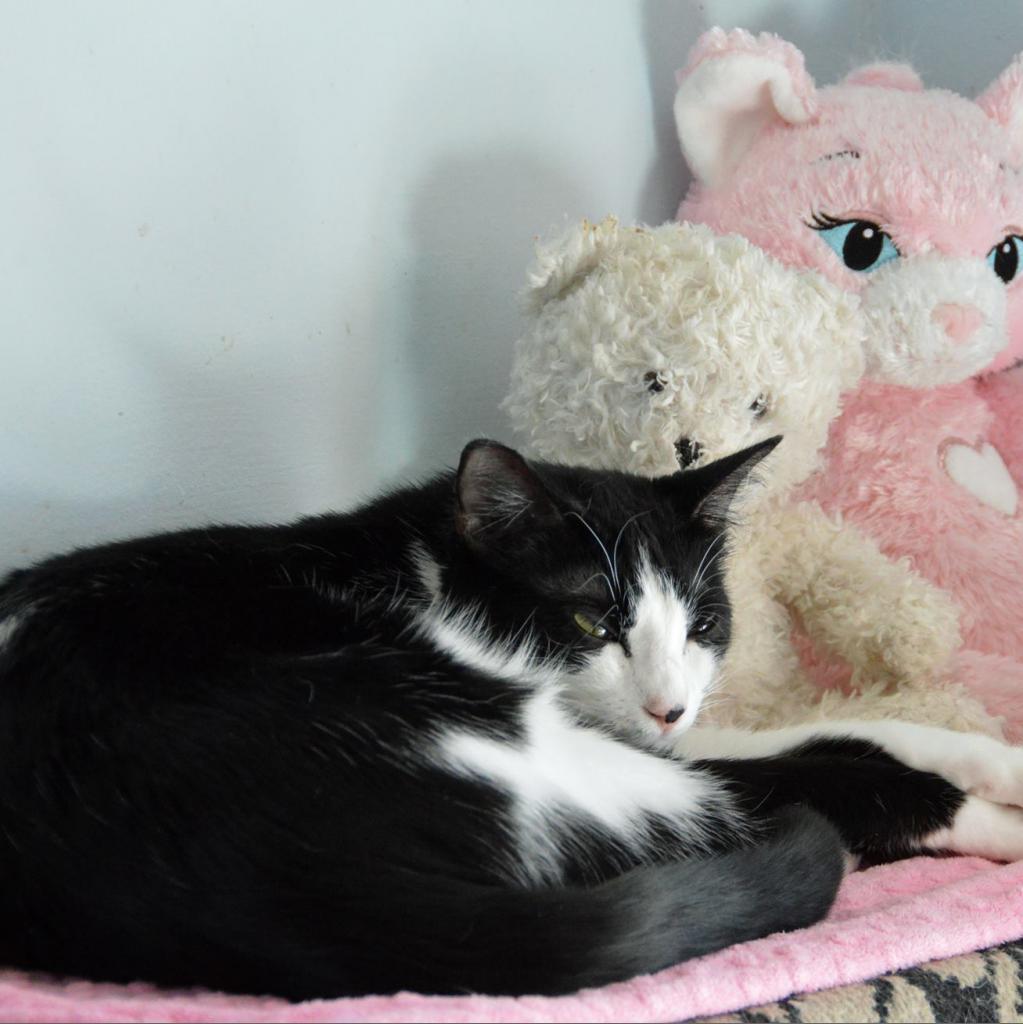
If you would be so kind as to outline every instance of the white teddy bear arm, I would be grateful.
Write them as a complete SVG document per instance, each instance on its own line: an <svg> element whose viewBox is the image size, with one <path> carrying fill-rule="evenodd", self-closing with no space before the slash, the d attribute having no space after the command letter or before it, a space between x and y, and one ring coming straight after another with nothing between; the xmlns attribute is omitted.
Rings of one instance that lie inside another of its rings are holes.
<svg viewBox="0 0 1023 1024"><path fill-rule="evenodd" d="M854 683L896 685L926 682L941 672L960 643L957 608L949 596L916 574L905 561L893 562L869 539L856 529L830 518L816 504L802 503L786 510L779 532L788 539L773 582L778 599L798 617L812 642L831 651L852 666Z"/></svg>

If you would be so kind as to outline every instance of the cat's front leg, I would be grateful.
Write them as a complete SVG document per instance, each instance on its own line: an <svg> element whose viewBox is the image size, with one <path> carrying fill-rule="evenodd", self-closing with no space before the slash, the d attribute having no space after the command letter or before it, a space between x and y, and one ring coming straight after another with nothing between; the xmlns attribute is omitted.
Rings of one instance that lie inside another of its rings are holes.
<svg viewBox="0 0 1023 1024"><path fill-rule="evenodd" d="M717 777L736 797L753 823L787 805L803 804L823 815L837 828L846 846L854 854L887 859L925 851L948 851L1006 861L1023 860L1023 811L968 794L935 773L913 770L872 742L845 737L826 738L819 735L779 755L750 759L716 759L697 762L695 766Z"/></svg>
<svg viewBox="0 0 1023 1024"><path fill-rule="evenodd" d="M989 737L894 720L864 721L841 721L808 723L776 730L756 732L742 730L695 727L681 734L673 742L673 753L688 759L711 758L745 759L772 756L788 751L819 738L849 737L871 742L910 768L937 774L969 794L997 803L1023 807L1023 748L1009 746Z"/></svg>

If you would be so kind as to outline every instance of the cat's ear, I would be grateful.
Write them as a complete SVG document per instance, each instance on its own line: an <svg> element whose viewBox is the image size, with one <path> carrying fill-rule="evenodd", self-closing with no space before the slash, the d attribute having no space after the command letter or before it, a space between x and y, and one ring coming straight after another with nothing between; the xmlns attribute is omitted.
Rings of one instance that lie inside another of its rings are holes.
<svg viewBox="0 0 1023 1024"><path fill-rule="evenodd" d="M728 526L733 501L754 468L775 449L782 440L781 436L775 436L748 448L715 461L698 469L683 471L662 479L665 486L670 488L678 508L690 518L700 520L716 529Z"/></svg>
<svg viewBox="0 0 1023 1024"><path fill-rule="evenodd" d="M456 529L470 547L478 550L492 548L495 543L506 545L513 535L527 535L539 528L548 527L560 519L560 515L538 476L518 452L494 441L480 439L469 443L463 451L456 479Z"/></svg>

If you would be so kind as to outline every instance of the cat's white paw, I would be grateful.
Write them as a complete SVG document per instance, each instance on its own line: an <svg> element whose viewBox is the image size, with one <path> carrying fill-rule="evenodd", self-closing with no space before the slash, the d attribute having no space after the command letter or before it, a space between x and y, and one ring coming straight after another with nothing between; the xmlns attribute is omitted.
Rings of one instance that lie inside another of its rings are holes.
<svg viewBox="0 0 1023 1024"><path fill-rule="evenodd" d="M996 803L1023 807L1023 748L1009 746L988 737L960 735L958 742L952 743L947 758L938 772L968 793Z"/></svg>
<svg viewBox="0 0 1023 1024"><path fill-rule="evenodd" d="M1023 809L995 803L977 796L968 796L949 827L941 829L924 838L922 845L925 849L948 851L1006 862L1023 860Z"/></svg>
<svg viewBox="0 0 1023 1024"><path fill-rule="evenodd" d="M1014 747L987 736L890 720L871 723L857 723L852 734L877 742L892 755L910 767L939 775L966 792L997 803L1023 807L1023 747Z"/></svg>

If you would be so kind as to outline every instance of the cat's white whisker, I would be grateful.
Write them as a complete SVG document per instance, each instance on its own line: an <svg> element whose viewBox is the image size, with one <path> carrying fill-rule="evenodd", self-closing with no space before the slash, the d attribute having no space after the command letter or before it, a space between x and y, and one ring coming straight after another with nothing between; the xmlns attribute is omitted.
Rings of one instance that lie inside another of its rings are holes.
<svg viewBox="0 0 1023 1024"><path fill-rule="evenodd" d="M718 547L724 543L726 534L721 533L709 544L694 574L694 580L690 587L691 592L696 593L700 592L704 579L704 575L707 570L713 563L711 559Z"/></svg>
<svg viewBox="0 0 1023 1024"><path fill-rule="evenodd" d="M581 524L587 529L599 546L603 554L609 568L614 586L614 593L617 593L619 585L616 569L608 552L606 547L601 539L581 514L571 509L567 514L578 519Z"/></svg>
<svg viewBox="0 0 1023 1024"><path fill-rule="evenodd" d="M605 572L597 572L593 574L581 585L580 590L584 590L593 579L603 579L607 588L612 601L615 600L615 591L611 581Z"/></svg>
<svg viewBox="0 0 1023 1024"><path fill-rule="evenodd" d="M618 581L617 559L618 551L620 542L627 527L637 519L644 515L649 514L649 510L644 510L629 517L622 526L617 535L613 546L612 555L612 562L615 580Z"/></svg>

